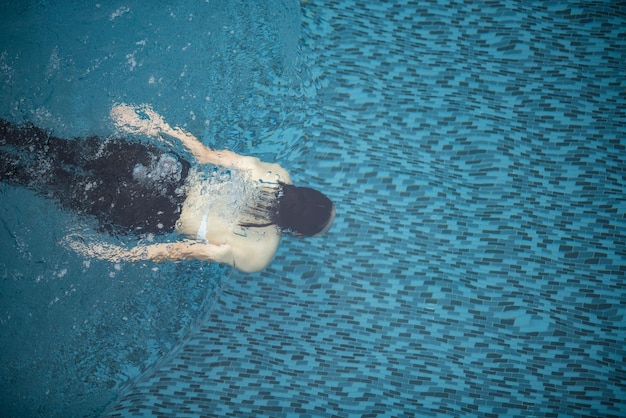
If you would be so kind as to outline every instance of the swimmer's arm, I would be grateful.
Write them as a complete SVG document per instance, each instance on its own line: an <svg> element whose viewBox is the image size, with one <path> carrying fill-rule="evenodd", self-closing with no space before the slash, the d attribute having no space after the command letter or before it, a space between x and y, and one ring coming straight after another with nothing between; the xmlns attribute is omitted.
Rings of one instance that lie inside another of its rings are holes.
<svg viewBox="0 0 626 418"><path fill-rule="evenodd" d="M215 151L206 146L193 135L178 127L172 127L156 112L148 105L133 106L125 104L119 104L112 108L110 114L117 127L125 132L136 134L140 133L163 141L164 135L177 139L186 147L198 162L203 163L210 163L230 168L247 169L250 164L250 157L243 157L231 151L225 150Z"/></svg>
<svg viewBox="0 0 626 418"><path fill-rule="evenodd" d="M247 273L259 272L268 266L272 259L276 249L279 239L277 239L273 247L271 242L266 244L263 249L258 251L254 254L246 253L242 255L240 249L238 257L234 248L227 244L218 245L190 240L168 244L155 244L147 246L138 246L128 251L129 256L126 261L137 261L150 260L155 262L189 260L197 260L211 262L216 262L229 265L240 271Z"/></svg>
<svg viewBox="0 0 626 418"><path fill-rule="evenodd" d="M196 137L191 134L186 132L179 128L172 128L167 134L180 140L183 145L189 150L197 161L203 164L213 164L227 168L231 168L242 171L249 171L253 177L260 179L267 179L268 173L270 179L277 175L281 182L287 184L292 184L289 173L279 165L274 163L268 163L261 161L258 157L244 156L240 155L228 150L213 150L201 143Z"/></svg>
<svg viewBox="0 0 626 418"><path fill-rule="evenodd" d="M130 257L127 261L135 261L150 260L155 262L189 260L211 261L225 264L234 265L232 254L228 245L218 245L194 241L183 241L181 242L152 244L147 246L138 246L133 248L128 251Z"/></svg>
<svg viewBox="0 0 626 418"><path fill-rule="evenodd" d="M148 245L144 246L142 245L127 249L114 245L101 243L89 245L81 241L68 241L69 247L86 257L91 257L114 262L122 262L151 261L160 262L168 260L171 261L190 260L211 261L230 265L234 267L234 260L231 249L229 245L218 245L193 241L186 241L170 243L161 243Z"/></svg>
<svg viewBox="0 0 626 418"><path fill-rule="evenodd" d="M177 127L171 129L164 133L177 139L187 148L198 162L202 164L211 164L243 171L247 171L251 172L253 177L265 178L268 172L279 175L282 182L286 184L291 184L290 174L279 165L274 163L268 163L261 161L258 157L243 156L229 150L214 150L206 146L202 143L193 135Z"/></svg>
<svg viewBox="0 0 626 418"><path fill-rule="evenodd" d="M163 134L176 139L183 144L200 164L214 164L219 166L252 172L253 177L264 178L267 173L271 172L280 176L283 183L291 184L289 173L277 164L265 163L255 157L243 156L228 150L214 150L206 146L193 135L178 127L172 127L157 113L147 105L135 106L122 104L112 107L111 116L118 128L130 133L140 133L163 140Z"/></svg>

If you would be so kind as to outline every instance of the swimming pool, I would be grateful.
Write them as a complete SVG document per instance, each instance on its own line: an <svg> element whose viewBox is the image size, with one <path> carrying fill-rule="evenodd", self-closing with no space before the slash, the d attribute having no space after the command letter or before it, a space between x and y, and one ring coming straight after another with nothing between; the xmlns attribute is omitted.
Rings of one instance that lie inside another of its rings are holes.
<svg viewBox="0 0 626 418"><path fill-rule="evenodd" d="M324 190L337 203L338 215L331 234L321 240L285 239L272 266L262 274L246 275L196 263L153 265L116 265L84 260L55 244L70 232L89 233L81 220L22 190L2 186L0 300L2 409L9 416L65 415L270 416L427 416L619 416L625 414L625 216L625 6L611 3L423 2L308 1L304 2L181 2L175 7L149 8L146 1L72 5L36 2L3 7L0 104L3 118L31 120L61 136L112 134L107 112L114 101L149 102L170 120L201 136L208 144L281 161L296 181Z"/></svg>

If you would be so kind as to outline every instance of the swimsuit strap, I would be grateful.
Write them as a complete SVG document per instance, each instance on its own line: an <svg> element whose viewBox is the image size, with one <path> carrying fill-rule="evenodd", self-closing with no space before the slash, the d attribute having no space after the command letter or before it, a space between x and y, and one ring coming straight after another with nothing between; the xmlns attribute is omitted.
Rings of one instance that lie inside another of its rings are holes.
<svg viewBox="0 0 626 418"><path fill-rule="evenodd" d="M210 205L208 205L204 212L199 228L197 232L196 236L198 240L206 241L207 227L207 221L210 209Z"/></svg>

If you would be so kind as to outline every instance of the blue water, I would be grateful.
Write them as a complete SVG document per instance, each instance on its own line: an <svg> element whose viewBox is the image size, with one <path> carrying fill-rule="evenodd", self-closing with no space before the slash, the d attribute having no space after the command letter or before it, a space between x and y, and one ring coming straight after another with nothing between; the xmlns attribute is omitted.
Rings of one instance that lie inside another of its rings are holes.
<svg viewBox="0 0 626 418"><path fill-rule="evenodd" d="M30 120L63 136L113 133L107 114L113 102L149 103L169 121L197 134L207 144L279 161L290 171L295 182L324 190L337 204L338 216L331 235L319 240L285 239L273 264L264 272L250 276L202 263L119 265L84 260L58 244L67 233L93 234L86 222L21 189L1 188L0 405L7 416L134 415L199 416L366 416L626 416L625 358L626 182L626 8L614 2L572 3L357 1L257 2L183 1L172 7L151 7L149 2L137 1L67 5L41 1L1 7L0 114L11 121Z"/></svg>

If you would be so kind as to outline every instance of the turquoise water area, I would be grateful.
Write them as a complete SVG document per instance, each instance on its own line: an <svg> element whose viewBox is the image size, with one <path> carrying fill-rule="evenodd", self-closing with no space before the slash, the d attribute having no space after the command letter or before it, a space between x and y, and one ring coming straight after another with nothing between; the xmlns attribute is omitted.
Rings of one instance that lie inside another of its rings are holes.
<svg viewBox="0 0 626 418"><path fill-rule="evenodd" d="M27 191L2 185L0 209L0 409L9 416L625 416L626 210L626 7L617 2L447 2L326 0L265 2L187 1L157 8L145 1L102 3L25 2L0 7L0 116L13 122L28 120L62 137L115 134L107 113L114 102L149 103L167 119L198 135L209 146L230 148L280 162L299 184L320 188L336 202L338 215L330 235L318 240L284 239L273 265L261 274L249 275L202 263L118 265L83 259L60 245L67 234L98 237L88 222Z"/></svg>

